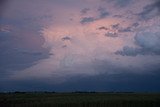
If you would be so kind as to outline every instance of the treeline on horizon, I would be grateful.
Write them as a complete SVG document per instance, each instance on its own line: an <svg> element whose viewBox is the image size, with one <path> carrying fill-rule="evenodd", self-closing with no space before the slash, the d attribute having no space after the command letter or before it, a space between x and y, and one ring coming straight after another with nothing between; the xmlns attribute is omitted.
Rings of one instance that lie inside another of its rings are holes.
<svg viewBox="0 0 160 107"><path fill-rule="evenodd" d="M60 92L56 91L58 92L54 91L8 91L4 92L0 92L0 94L6 93L10 94L14 93L16 94L20 93L18 94L32 93L114 93L112 94L121 93L153 93L151 92L139 92L125 91L101 91L103 92L99 91L75 91L67 92L69 91L65 92Z"/></svg>

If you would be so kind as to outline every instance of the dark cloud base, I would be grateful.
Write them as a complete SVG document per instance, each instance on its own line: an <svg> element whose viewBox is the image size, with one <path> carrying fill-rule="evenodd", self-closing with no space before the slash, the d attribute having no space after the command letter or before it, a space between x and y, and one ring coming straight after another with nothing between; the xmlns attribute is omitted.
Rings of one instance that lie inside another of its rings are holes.
<svg viewBox="0 0 160 107"><path fill-rule="evenodd" d="M0 83L1 86L0 91L51 91L62 92L85 91L106 91L111 92L109 91L124 92L159 92L160 90L160 73L157 72L159 71L154 71L156 72L152 72L152 74L137 74L129 73L117 74L109 75L105 74L101 75L88 77L78 76L70 78L67 82L60 84L55 85L51 85L41 82L35 81L37 80L21 81L5 81L5 83L1 81Z"/></svg>

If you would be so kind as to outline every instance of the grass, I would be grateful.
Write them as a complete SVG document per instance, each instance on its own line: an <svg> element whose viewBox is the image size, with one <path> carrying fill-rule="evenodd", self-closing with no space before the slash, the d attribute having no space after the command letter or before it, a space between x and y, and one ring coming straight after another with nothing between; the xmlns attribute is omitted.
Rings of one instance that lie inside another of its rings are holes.
<svg viewBox="0 0 160 107"><path fill-rule="evenodd" d="M0 96L0 107L160 107L160 94L155 94L129 93L42 93L38 92L36 93L1 93Z"/></svg>

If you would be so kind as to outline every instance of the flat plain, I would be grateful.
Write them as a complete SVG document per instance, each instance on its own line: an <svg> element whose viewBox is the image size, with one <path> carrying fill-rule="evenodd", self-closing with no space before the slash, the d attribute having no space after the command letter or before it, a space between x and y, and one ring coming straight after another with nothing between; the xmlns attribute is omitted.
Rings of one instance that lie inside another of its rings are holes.
<svg viewBox="0 0 160 107"><path fill-rule="evenodd" d="M107 92L99 93L94 92L88 93L82 93L84 92L78 93L62 93L44 92L18 92L14 93L1 93L0 96L0 107L160 107L160 93L105 93Z"/></svg>

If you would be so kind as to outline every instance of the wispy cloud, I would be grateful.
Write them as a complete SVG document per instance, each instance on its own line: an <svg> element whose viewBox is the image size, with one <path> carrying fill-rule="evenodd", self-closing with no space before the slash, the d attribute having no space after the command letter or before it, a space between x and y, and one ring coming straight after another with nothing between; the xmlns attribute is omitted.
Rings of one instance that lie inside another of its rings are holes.
<svg viewBox="0 0 160 107"><path fill-rule="evenodd" d="M88 10L89 11L91 10L89 8L85 8L81 10L82 15L83 14L87 14Z"/></svg>
<svg viewBox="0 0 160 107"><path fill-rule="evenodd" d="M108 11L104 8L102 7L100 7L97 9L100 15L99 14L99 19L102 19L110 15Z"/></svg>
<svg viewBox="0 0 160 107"><path fill-rule="evenodd" d="M5 32L8 33L6 32L11 32L12 27L9 25L0 25L0 32Z"/></svg>
<svg viewBox="0 0 160 107"><path fill-rule="evenodd" d="M63 41L70 40L71 40L71 38L67 36L66 36L62 38Z"/></svg>
<svg viewBox="0 0 160 107"><path fill-rule="evenodd" d="M98 14L96 16L92 17L83 17L80 22L81 22L81 24L89 23L103 19L110 15L110 13L105 9L107 8L99 7L97 10ZM87 9L87 11L88 11L88 10Z"/></svg>
<svg viewBox="0 0 160 107"><path fill-rule="evenodd" d="M144 7L142 12L138 14L141 18L145 20L150 19L158 15L159 17L160 13L160 1L159 0L155 0L155 2L151 4L148 4L148 5Z"/></svg>
<svg viewBox="0 0 160 107"><path fill-rule="evenodd" d="M115 5L119 7L123 7L124 8L132 3L133 0L101 0L103 1L110 2L114 2Z"/></svg>
<svg viewBox="0 0 160 107"><path fill-rule="evenodd" d="M94 17L85 17L83 18L82 18L81 22L80 20L81 24L83 24L93 22L96 20Z"/></svg>

